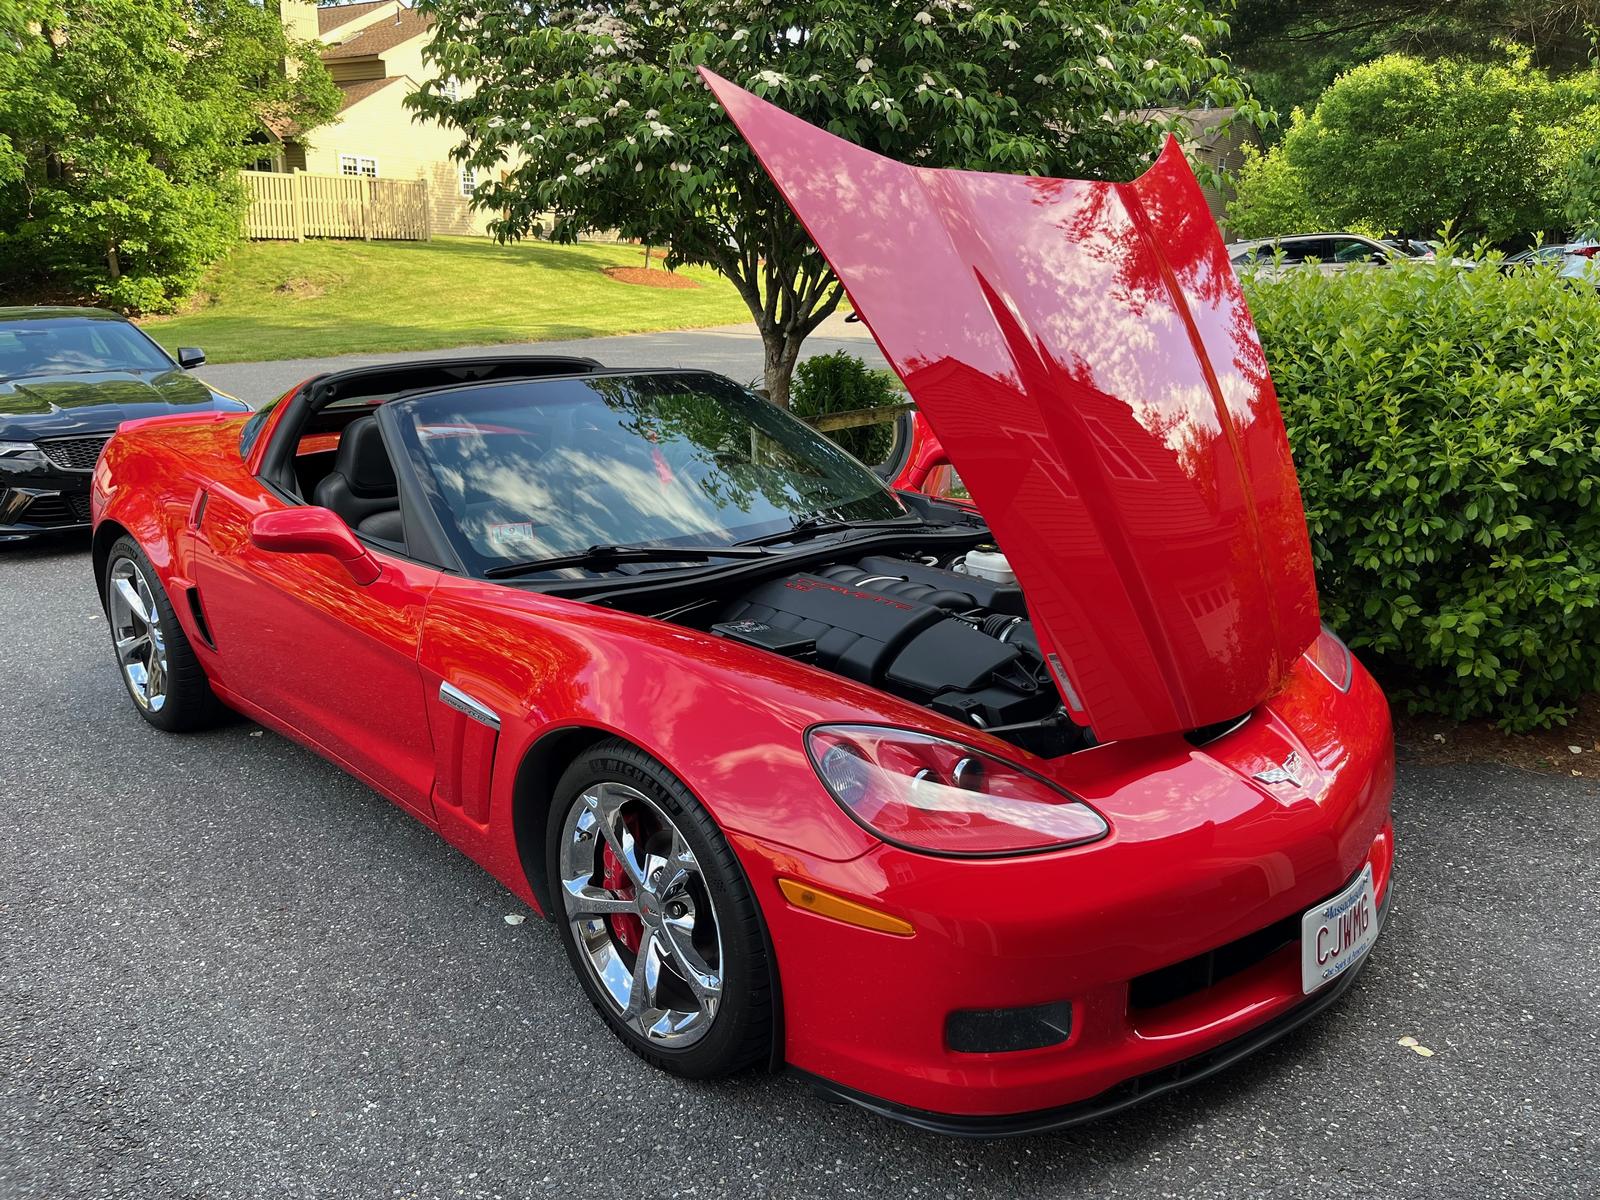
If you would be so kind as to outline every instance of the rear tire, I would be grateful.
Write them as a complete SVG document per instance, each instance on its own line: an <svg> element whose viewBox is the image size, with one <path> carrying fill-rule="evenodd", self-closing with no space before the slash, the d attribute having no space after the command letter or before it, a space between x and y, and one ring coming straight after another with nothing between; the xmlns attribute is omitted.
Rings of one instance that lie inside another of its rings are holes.
<svg viewBox="0 0 1600 1200"><path fill-rule="evenodd" d="M119 673L136 710L148 723L166 732L186 732L212 727L225 721L231 714L215 695L152 565L135 540L124 535L110 547L104 579L104 601Z"/></svg>
<svg viewBox="0 0 1600 1200"><path fill-rule="evenodd" d="M681 1076L702 1079L725 1076L770 1060L775 1026L775 1006L766 941L758 907L732 850L710 815L681 782L645 752L615 738L592 746L567 769L557 787L547 829L546 856L552 915L579 979L597 1010L626 1045L652 1065Z"/></svg>

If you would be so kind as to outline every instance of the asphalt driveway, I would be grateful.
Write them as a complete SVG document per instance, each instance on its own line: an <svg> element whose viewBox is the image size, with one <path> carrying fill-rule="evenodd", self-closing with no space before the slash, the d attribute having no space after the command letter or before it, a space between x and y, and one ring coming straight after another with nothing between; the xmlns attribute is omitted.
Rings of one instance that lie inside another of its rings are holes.
<svg viewBox="0 0 1600 1200"><path fill-rule="evenodd" d="M1368 970L1338 1009L1229 1073L1096 1126L1051 1136L982 1144L943 1140L822 1102L786 1075L695 1086L647 1069L618 1045L587 1006L549 927L504 921L522 907L468 861L385 801L297 746L245 723L197 738L161 736L137 718L120 690L80 541L0 551L0 728L0 1197L433 1197L904 1196L927 1197L1591 1197L1600 1193L1600 789L1593 778L1548 778L1499 769L1403 768L1395 804L1401 857L1396 910Z"/></svg>
<svg viewBox="0 0 1600 1200"><path fill-rule="evenodd" d="M325 371L401 361L482 354L542 354L587 356L614 367L697 367L721 373L742 383L761 380L763 349L753 323L694 330L682 330L587 339L444 350L208 365L196 371L209 384L258 406L278 396L299 381ZM802 358L846 349L877 368L887 365L864 326L835 317L827 321L805 341Z"/></svg>

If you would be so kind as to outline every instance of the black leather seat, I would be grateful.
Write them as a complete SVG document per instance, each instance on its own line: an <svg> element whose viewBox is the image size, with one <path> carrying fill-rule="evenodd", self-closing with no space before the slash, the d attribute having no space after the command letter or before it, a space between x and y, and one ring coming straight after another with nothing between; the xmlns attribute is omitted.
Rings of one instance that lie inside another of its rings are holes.
<svg viewBox="0 0 1600 1200"><path fill-rule="evenodd" d="M333 470L316 484L312 501L337 513L357 532L394 542L403 542L404 537L399 504L397 480L392 463L383 444L376 417L367 415L351 423L341 436Z"/></svg>

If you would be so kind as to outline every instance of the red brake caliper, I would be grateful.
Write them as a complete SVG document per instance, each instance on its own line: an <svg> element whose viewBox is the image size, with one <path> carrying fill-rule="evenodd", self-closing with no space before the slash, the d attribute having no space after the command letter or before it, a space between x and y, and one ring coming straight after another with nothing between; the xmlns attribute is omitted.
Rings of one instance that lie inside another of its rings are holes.
<svg viewBox="0 0 1600 1200"><path fill-rule="evenodd" d="M602 886L622 899L633 899L635 892L622 863L608 842L604 845L602 853ZM642 940L643 927L641 918L632 913L616 913L608 918L614 937L633 953L638 953ZM628 816L624 815L623 819L637 840L638 833Z"/></svg>

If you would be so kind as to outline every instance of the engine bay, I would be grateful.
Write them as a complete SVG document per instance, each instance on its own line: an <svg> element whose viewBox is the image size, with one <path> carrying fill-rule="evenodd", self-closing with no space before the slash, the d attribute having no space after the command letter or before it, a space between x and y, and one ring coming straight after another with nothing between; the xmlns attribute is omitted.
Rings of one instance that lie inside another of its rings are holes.
<svg viewBox="0 0 1600 1200"><path fill-rule="evenodd" d="M722 637L801 661L912 701L1049 758L1094 744L1089 731L1068 719L1027 614L1023 595L1000 554L987 546L943 560L931 555L879 554L822 565L762 581L711 607L708 623L701 608L695 623Z"/></svg>

